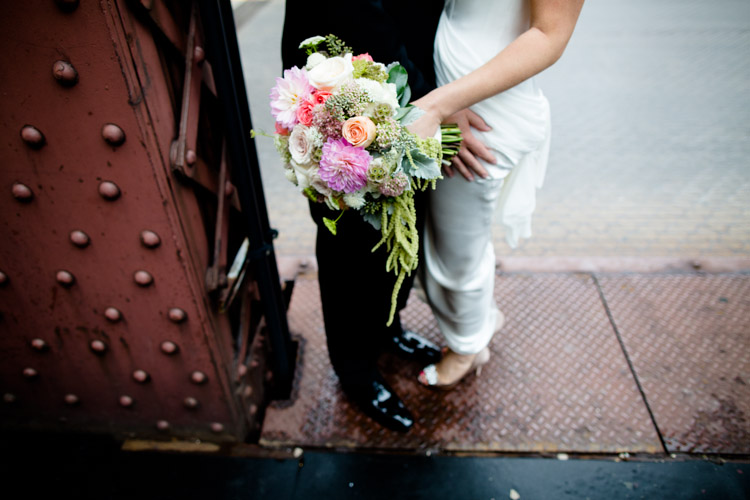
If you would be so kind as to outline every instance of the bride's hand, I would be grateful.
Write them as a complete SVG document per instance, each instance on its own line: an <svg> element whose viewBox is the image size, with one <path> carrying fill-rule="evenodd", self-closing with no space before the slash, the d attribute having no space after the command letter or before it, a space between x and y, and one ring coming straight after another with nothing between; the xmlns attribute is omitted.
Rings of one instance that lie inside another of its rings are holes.
<svg viewBox="0 0 750 500"><path fill-rule="evenodd" d="M425 110L425 114L406 127L412 133L422 138L426 138L433 137L441 123L439 115L433 111ZM414 101L413 104L419 108L419 101Z"/></svg>
<svg viewBox="0 0 750 500"><path fill-rule="evenodd" d="M458 154L452 160L451 165L443 167L446 175L451 178L454 174L453 169L457 170L464 177L469 181L473 180L475 174L483 178L489 177L488 172L476 158L480 158L491 164L496 164L496 159L485 145L472 133L472 128L482 131L492 130L479 115L467 108L445 118L444 123L456 123L461 131L462 141Z"/></svg>

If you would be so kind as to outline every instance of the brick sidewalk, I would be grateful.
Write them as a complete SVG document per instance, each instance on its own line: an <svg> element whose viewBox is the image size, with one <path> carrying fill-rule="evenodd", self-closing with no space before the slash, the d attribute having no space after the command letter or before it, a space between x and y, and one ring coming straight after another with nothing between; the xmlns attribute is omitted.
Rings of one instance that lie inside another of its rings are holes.
<svg viewBox="0 0 750 500"><path fill-rule="evenodd" d="M652 257L750 257L750 117L750 93L746 92L750 78L750 31L750 6L747 2L687 0L679 3L645 0L626 2L602 0L585 4L575 33L563 58L540 77L540 84L552 103L553 141L547 179L538 196L533 238L511 252L499 227L494 232L498 256ZM282 71L279 53L283 1L270 0L238 31L255 127L271 131L273 125L268 106L268 92ZM308 216L306 201L283 176L272 142L261 138L257 141L272 225L281 231L275 247L280 255L311 255L314 250L314 226Z"/></svg>

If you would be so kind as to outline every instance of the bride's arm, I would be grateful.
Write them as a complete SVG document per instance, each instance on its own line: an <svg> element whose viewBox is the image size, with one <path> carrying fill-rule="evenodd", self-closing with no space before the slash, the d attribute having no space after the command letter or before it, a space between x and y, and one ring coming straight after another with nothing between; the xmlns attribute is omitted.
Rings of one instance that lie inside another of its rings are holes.
<svg viewBox="0 0 750 500"><path fill-rule="evenodd" d="M485 99L502 92L535 75L555 63L561 56L572 34L584 0L531 0L530 28L484 65L461 78L436 89L413 103L426 111L425 115L408 128L422 137L432 135L444 120L455 113Z"/></svg>

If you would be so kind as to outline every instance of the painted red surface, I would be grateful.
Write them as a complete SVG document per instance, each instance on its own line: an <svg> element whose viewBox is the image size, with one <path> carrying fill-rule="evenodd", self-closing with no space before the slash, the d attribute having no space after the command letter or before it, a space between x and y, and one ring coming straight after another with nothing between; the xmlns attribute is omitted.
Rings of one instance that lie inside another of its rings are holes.
<svg viewBox="0 0 750 500"><path fill-rule="evenodd" d="M0 390L5 395L0 415L5 423L34 427L62 427L143 434L159 431L181 435L209 434L241 438L248 424L246 402L233 394L243 392L230 371L235 371L232 326L204 291L204 275L209 262L214 220L203 217L193 186L175 179L168 159L172 142L177 136L181 88L173 87L162 63L164 51L174 54L175 47L158 47L151 31L158 28L132 13L131 2L83 2L69 13L48 1L8 2L0 22L4 49L0 54L2 112L0 116L0 217L3 239L0 249ZM35 370L34 377L24 376L25 370Z"/></svg>

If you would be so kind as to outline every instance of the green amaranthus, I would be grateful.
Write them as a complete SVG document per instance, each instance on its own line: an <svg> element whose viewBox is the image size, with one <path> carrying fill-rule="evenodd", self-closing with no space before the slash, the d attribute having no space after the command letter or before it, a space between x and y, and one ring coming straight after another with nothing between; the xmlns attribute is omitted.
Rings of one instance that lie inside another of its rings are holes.
<svg viewBox="0 0 750 500"><path fill-rule="evenodd" d="M389 253L386 263L386 270L394 273L397 277L392 293L391 302L387 326L391 325L395 316L399 292L405 278L411 274L418 266L419 237L416 225L416 212L414 202L414 194L415 190L424 191L429 187L435 189L436 179L427 180L412 178L410 190L395 198L391 204L392 211L389 215L389 204L381 203L381 239L372 250L373 253L384 244ZM451 158L457 154L461 141L461 135L457 125L441 125L441 153L438 161L449 162Z"/></svg>

